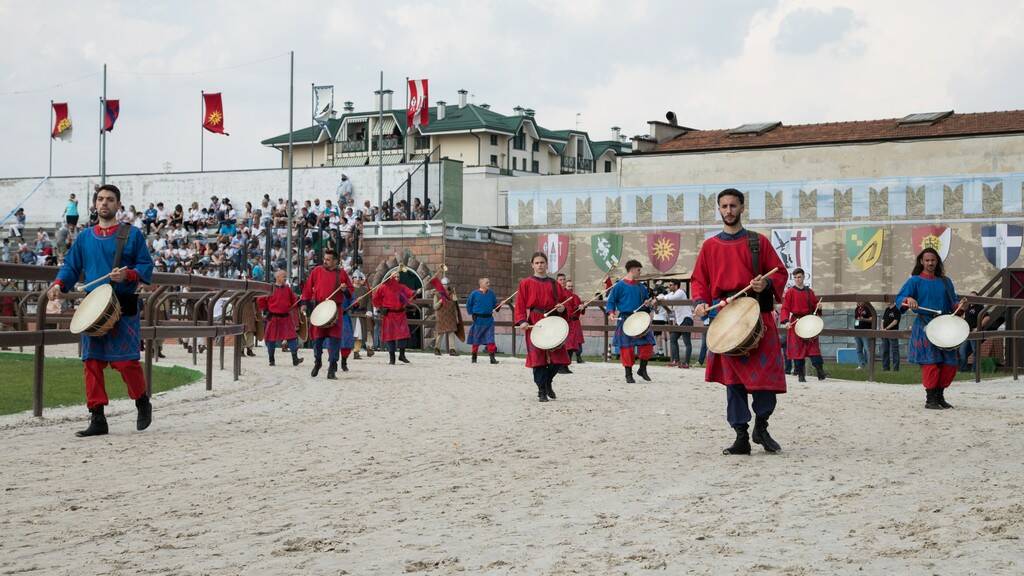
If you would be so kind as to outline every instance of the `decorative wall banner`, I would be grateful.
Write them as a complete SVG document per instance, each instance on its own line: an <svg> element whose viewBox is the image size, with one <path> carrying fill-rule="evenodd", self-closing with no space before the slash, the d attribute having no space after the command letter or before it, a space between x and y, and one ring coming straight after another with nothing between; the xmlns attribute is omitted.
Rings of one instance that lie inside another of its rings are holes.
<svg viewBox="0 0 1024 576"><path fill-rule="evenodd" d="M623 240L621 235L607 232L601 234L593 235L591 239L593 259L602 272L607 272L613 267L618 265L621 255Z"/></svg>
<svg viewBox="0 0 1024 576"><path fill-rule="evenodd" d="M1024 226L1012 224L998 224L981 226L981 243L985 257L995 268L1002 269L1014 263L1019 257L1024 237Z"/></svg>
<svg viewBox="0 0 1024 576"><path fill-rule="evenodd" d="M875 265L882 253L884 234L882 228L874 227L860 227L847 230L845 236L846 251L849 262L859 271L865 271Z"/></svg>
<svg viewBox="0 0 1024 576"><path fill-rule="evenodd" d="M681 234L672 232L661 232L647 235L647 250L648 256L653 266L659 271L665 273L672 269L675 265L679 257L681 241Z"/></svg>
<svg viewBox="0 0 1024 576"><path fill-rule="evenodd" d="M912 229L912 245L915 255L925 248L930 247L934 249L938 252L941 259L945 260L949 252L951 240L951 229L946 226L920 226Z"/></svg>
<svg viewBox="0 0 1024 576"><path fill-rule="evenodd" d="M537 246L537 251L543 252L547 256L548 262L548 273L552 274L556 273L563 268L568 258L569 250L569 236L565 234L555 234L543 234L538 237Z"/></svg>
<svg viewBox="0 0 1024 576"><path fill-rule="evenodd" d="M790 274L790 279L786 285L792 285L792 271L797 268L801 268L805 271L806 285L813 285L814 276L813 271L812 248L812 228L794 228L792 229L772 229L770 236L771 243Z"/></svg>

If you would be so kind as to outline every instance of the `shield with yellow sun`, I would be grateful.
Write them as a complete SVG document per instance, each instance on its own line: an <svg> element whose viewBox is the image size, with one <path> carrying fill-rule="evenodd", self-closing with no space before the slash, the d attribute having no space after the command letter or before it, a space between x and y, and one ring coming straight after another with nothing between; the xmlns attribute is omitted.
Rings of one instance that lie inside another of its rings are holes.
<svg viewBox="0 0 1024 576"><path fill-rule="evenodd" d="M671 232L659 232L647 235L647 248L648 256L654 268L663 273L667 272L673 268L678 260L680 248L680 234Z"/></svg>

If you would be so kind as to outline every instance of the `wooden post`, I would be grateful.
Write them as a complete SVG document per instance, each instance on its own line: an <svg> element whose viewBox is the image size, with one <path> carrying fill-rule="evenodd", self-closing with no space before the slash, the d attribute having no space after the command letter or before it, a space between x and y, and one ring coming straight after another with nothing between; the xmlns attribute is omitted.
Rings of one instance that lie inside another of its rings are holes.
<svg viewBox="0 0 1024 576"><path fill-rule="evenodd" d="M43 409L44 395L43 384L45 373L44 367L45 357L45 338L41 338L38 345L35 347L34 366L33 389L33 416L41 418L43 415ZM36 329L45 335L46 309L48 298L46 290L43 290L37 300Z"/></svg>

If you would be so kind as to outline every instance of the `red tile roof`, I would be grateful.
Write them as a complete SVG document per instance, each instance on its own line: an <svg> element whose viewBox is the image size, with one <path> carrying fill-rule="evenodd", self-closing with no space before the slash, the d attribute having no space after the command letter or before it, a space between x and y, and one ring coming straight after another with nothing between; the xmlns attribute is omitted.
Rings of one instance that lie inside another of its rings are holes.
<svg viewBox="0 0 1024 576"><path fill-rule="evenodd" d="M731 135L728 130L699 130L691 131L658 145L653 152L693 152L700 151L868 142L930 138L936 138L1019 133L1024 133L1024 110L953 114L933 124L905 125L898 124L899 119L891 119L782 126L760 135Z"/></svg>

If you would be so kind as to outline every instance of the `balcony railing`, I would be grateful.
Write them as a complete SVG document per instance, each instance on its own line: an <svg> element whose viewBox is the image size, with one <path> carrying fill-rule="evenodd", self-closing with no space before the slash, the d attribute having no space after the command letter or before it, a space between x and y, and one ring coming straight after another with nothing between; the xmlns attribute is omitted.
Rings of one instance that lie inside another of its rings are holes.
<svg viewBox="0 0 1024 576"><path fill-rule="evenodd" d="M561 173L565 174L574 173L584 173L593 172L593 159L590 159L570 156L561 158Z"/></svg>
<svg viewBox="0 0 1024 576"><path fill-rule="evenodd" d="M365 152L367 149L367 144L365 140L357 140L355 141L344 141L340 142L341 148L342 153L360 152Z"/></svg>
<svg viewBox="0 0 1024 576"><path fill-rule="evenodd" d="M382 150L397 150L402 148L402 143L401 138L397 137L384 137L382 141ZM376 139L374 146L376 149Z"/></svg>

